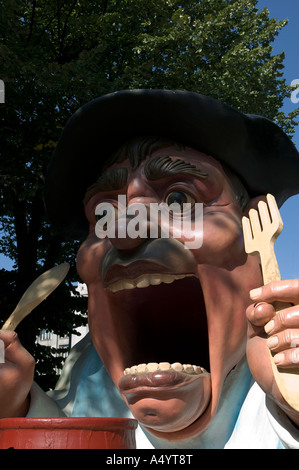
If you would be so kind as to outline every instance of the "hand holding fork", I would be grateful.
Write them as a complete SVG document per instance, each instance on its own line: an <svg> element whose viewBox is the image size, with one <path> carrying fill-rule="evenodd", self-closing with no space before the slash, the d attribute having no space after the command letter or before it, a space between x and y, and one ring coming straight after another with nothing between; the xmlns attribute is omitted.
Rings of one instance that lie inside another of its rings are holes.
<svg viewBox="0 0 299 470"><path fill-rule="evenodd" d="M249 217L243 217L242 221L245 246L245 251L250 254L259 255L260 259L264 283L267 284L273 281L278 281L281 279L277 261L274 250L274 242L282 231L283 225L275 199L272 195L267 194L267 203L264 201L259 201L257 210L251 208L248 214ZM273 372L276 383L284 399L294 410L299 411L299 365L288 369L279 367L274 361L273 356L269 349L270 358ZM274 302L273 305L277 314L282 309L290 308L292 304L284 302ZM290 346L295 347L299 345L299 338L297 342Z"/></svg>

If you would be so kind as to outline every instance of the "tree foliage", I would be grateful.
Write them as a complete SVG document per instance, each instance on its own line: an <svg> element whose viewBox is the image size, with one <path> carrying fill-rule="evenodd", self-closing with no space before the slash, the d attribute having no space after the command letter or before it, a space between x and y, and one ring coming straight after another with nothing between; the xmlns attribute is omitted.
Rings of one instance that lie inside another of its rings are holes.
<svg viewBox="0 0 299 470"><path fill-rule="evenodd" d="M258 11L254 0L64 0L0 0L0 78L5 82L6 102L0 106L0 152L1 196L0 221L3 232L0 251L14 261L13 271L0 270L1 288L1 320L5 320L28 285L42 272L60 262L69 261L72 267L67 281L60 287L20 325L18 332L24 344L38 360L37 374L52 373L55 366L51 363L47 372L41 364L48 363L36 349L35 338L40 329L48 329L62 335L84 320L73 314L75 310L85 312L87 302L73 291L78 280L75 267L75 259L79 241L65 240L49 226L44 210L42 192L47 165L60 133L71 114L83 104L100 95L122 89L133 88L160 88L192 90L220 99L245 112L263 115L278 122L291 136L296 122L296 112L286 116L281 110L283 100L291 93L282 76L284 54L273 55L271 43L287 22L270 19L268 10Z"/></svg>

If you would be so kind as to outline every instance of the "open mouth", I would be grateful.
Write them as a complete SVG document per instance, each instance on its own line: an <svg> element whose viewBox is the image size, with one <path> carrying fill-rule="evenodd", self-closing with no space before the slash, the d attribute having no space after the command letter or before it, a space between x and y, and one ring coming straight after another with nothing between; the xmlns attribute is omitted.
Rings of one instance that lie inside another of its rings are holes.
<svg viewBox="0 0 299 470"><path fill-rule="evenodd" d="M199 279L192 273L151 273L114 280L107 287L109 297L113 307L114 323L119 334L119 343L122 349L123 365L124 374L119 383L119 388L123 393L142 388L160 388L177 387L181 384L197 379L200 375L209 373L209 352L207 319L203 295Z"/></svg>
<svg viewBox="0 0 299 470"><path fill-rule="evenodd" d="M109 285L108 289L113 292L117 292L121 290L137 288L143 288L147 287L151 285L159 285L162 283L170 284L176 280L182 279L189 276L194 276L191 274L170 274L156 273L158 274L152 273L154 274L145 274L141 275L134 279L122 279L115 282Z"/></svg>

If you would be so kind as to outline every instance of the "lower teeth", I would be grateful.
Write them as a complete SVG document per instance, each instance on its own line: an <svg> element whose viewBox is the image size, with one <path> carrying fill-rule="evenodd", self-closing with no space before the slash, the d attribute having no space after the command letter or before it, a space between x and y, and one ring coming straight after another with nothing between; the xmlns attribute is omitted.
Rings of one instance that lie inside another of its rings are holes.
<svg viewBox="0 0 299 470"><path fill-rule="evenodd" d="M199 366L187 364L182 364L177 362L172 364L165 362L155 363L140 364L136 366L133 366L124 370L124 375L129 375L142 373L149 372L163 371L172 370L179 372L183 372L190 375L199 375L207 371Z"/></svg>

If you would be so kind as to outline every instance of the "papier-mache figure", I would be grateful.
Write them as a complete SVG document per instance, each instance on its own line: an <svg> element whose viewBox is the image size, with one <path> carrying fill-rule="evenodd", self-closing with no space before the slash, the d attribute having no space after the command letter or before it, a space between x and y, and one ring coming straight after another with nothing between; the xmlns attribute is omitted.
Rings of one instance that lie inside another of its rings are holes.
<svg viewBox="0 0 299 470"><path fill-rule="evenodd" d="M45 202L50 222L70 238L84 240L77 255L77 271L88 290L89 334L74 347L67 360L56 389L46 394L33 381L33 360L11 332L2 332L9 362L0 366L0 416L89 416L134 417L138 420L137 447L170 449L231 448L299 448L299 412L285 401L274 378L270 357L280 371L297 375L299 359L299 280L283 280L264 285L258 257L245 253L241 220L270 192L280 206L289 197L299 192L299 155L294 145L278 126L263 117L244 114L216 100L191 92L152 89L120 91L91 101L72 116L62 133L48 170L45 189ZM166 237L161 217L153 220L150 216L150 207L161 204L165 207L175 203L179 210L173 213L173 221L188 219L190 223L177 234L171 226ZM120 195L129 209L133 204L145 207L148 218L136 221L129 211L120 217ZM198 203L202 209L202 225L196 228L194 213ZM292 303L277 314L272 303L277 300ZM187 245L192 236L201 240L196 246ZM131 223L135 229L136 237L126 230ZM95 233L99 223L104 236Z"/></svg>

